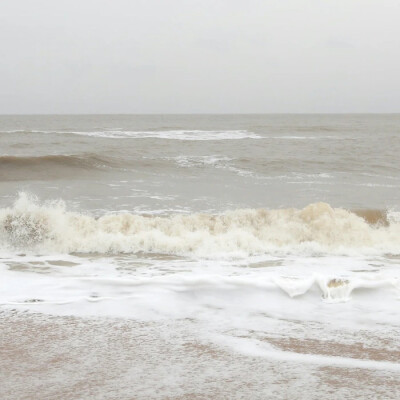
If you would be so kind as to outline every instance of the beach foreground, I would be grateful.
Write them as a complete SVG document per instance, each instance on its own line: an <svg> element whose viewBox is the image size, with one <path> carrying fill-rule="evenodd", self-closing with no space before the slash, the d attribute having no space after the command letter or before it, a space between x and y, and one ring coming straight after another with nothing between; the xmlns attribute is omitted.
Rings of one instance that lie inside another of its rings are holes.
<svg viewBox="0 0 400 400"><path fill-rule="evenodd" d="M336 341L312 338L319 330L321 339L325 334L321 326L309 327L311 339L299 339L276 335L266 332L261 340L267 342L287 356L281 357L235 352L228 348L199 340L194 334L196 323L188 320L156 322L141 322L125 319L62 317L12 311L3 311L0 316L2 331L0 339L0 368L2 372L2 383L0 387L0 398L9 400L82 399L227 399L319 399L323 398L340 399L398 399L400 392L399 372L395 370L396 362L400 357L400 346L394 339L365 337L364 343L376 343L374 348L356 341L351 345L346 345L342 330L341 338ZM331 367L327 362L331 358Z"/></svg>

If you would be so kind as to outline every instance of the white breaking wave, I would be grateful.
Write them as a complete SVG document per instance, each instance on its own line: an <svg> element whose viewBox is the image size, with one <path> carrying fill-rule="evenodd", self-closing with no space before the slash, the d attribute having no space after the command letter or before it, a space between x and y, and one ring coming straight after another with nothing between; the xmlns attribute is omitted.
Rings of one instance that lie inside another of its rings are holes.
<svg viewBox="0 0 400 400"><path fill-rule="evenodd" d="M238 168L234 167L231 163L234 159L228 157L212 156L178 156L171 158L176 162L179 167L190 168L194 168L210 166L219 169L224 169L234 173L235 174L241 176L256 176L252 171L248 171Z"/></svg>
<svg viewBox="0 0 400 400"><path fill-rule="evenodd" d="M201 167L210 165L219 167L222 164L234 160L231 158L227 157L213 156L215 155L207 156L185 156L181 155L176 157L168 158L173 160L181 167L185 167L189 168L194 167Z"/></svg>
<svg viewBox="0 0 400 400"><path fill-rule="evenodd" d="M141 139L152 138L174 140L203 141L228 140L249 139L261 139L261 136L245 130L176 130L154 131L124 131L117 130L113 131L97 131L93 132L83 131L64 132L66 133L103 138L120 138Z"/></svg>
<svg viewBox="0 0 400 400"><path fill-rule="evenodd" d="M230 211L217 215L207 214L171 215L166 217L156 216L144 216L126 213L106 215L99 218L67 211L62 201L40 204L34 199L23 192L11 208L0 209L0 248L5 249L31 250L41 254L81 252L114 253L125 253L148 252L206 257L221 256L243 256L272 253L305 254L379 254L385 253L400 254L400 223L393 221L386 226L368 224L363 218L343 209L333 208L325 203L311 204L303 209L280 209L276 210L256 209L246 209Z"/></svg>

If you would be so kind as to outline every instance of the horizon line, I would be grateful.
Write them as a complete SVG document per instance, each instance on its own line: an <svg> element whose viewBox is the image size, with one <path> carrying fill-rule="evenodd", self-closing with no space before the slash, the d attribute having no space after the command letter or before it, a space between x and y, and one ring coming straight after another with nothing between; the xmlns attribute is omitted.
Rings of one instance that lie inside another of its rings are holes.
<svg viewBox="0 0 400 400"><path fill-rule="evenodd" d="M113 116L126 116L130 115L145 116L157 115L170 116L187 116L191 115L195 116L216 115L214 116L223 115L396 115L400 114L400 111L396 112L247 112L243 113L227 112L216 113L210 112L178 113L162 112L140 113L94 113L4 113L0 113L0 117L7 116L98 116L102 115Z"/></svg>

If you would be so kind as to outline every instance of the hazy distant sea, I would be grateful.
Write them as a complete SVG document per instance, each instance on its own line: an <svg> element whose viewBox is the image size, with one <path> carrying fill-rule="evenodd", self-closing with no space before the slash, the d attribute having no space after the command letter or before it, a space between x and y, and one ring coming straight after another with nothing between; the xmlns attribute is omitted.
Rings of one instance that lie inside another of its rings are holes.
<svg viewBox="0 0 400 400"><path fill-rule="evenodd" d="M345 354L319 350L317 356L297 346L281 348L278 340L322 340L348 346L360 345L399 355L400 243L400 115L95 115L89 116L0 116L0 302L3 309L29 310L46 314L91 317L120 317L127 320L164 323L174 321L180 327L174 341L187 334L197 343L206 343L236 354L294 363L299 368L309 365L354 368L398 374L400 367L399 359L349 352Z"/></svg>

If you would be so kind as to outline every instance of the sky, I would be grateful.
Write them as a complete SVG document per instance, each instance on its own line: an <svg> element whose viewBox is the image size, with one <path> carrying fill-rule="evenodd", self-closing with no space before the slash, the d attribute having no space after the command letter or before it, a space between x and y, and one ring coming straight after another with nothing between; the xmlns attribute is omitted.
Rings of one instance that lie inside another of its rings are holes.
<svg viewBox="0 0 400 400"><path fill-rule="evenodd" d="M159 113L400 113L400 0L116 0L0 0L0 114Z"/></svg>

